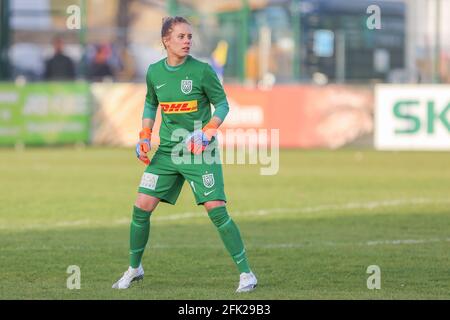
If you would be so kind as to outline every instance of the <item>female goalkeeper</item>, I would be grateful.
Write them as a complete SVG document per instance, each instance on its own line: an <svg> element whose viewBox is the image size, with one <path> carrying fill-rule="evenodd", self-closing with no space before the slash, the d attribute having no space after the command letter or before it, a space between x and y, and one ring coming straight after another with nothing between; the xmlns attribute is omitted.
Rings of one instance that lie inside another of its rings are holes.
<svg viewBox="0 0 450 320"><path fill-rule="evenodd" d="M143 253L149 237L150 225L150 217L160 201L174 205L186 179L191 187L198 205L203 205L240 273L240 279L237 292L253 291L257 284L257 279L250 269L242 239L238 227L228 214L226 204L222 168L220 161L194 161L199 157L203 160L205 155L215 155L214 160L218 158L218 144L215 138L216 132L228 113L228 102L220 81L210 65L195 59L189 54L192 44L192 29L190 23L182 17L170 17L163 20L161 35L163 44L167 52L167 57L149 66L146 77L147 89L139 142L136 147L137 157L147 165L139 186L137 199L134 205L130 231L130 267L112 287L122 289L128 288L132 282L143 279L144 272L141 262ZM161 106L162 123L159 131L160 145L150 162L148 155L157 106ZM214 114L211 113L211 104L215 107Z"/></svg>

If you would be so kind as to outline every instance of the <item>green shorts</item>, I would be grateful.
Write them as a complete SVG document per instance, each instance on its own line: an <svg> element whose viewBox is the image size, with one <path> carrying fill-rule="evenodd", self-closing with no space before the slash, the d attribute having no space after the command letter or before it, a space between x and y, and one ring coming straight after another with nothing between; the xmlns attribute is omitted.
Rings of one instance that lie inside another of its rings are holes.
<svg viewBox="0 0 450 320"><path fill-rule="evenodd" d="M180 193L185 180L188 182L194 194L197 205L203 204L205 202L215 200L221 200L226 201L224 189L224 182L222 170L222 164L218 161L211 163L205 163L205 161L199 161L195 162L195 156L190 153L188 158L184 157L185 161L189 158L191 160L184 163L180 163L182 157L174 157L170 154L164 153L157 150L143 174L138 190L138 192L153 196L164 202L174 205Z"/></svg>

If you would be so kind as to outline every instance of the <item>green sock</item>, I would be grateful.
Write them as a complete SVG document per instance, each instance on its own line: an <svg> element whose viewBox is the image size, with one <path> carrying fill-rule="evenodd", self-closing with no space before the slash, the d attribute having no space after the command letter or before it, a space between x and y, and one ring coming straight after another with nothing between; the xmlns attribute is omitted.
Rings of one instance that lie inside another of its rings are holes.
<svg viewBox="0 0 450 320"><path fill-rule="evenodd" d="M220 236L227 250L231 256L237 267L240 273L245 272L250 272L250 269L246 255L244 245L241 237L240 232L237 226L228 214L225 206L216 207L209 211L208 215L214 224L217 228Z"/></svg>
<svg viewBox="0 0 450 320"><path fill-rule="evenodd" d="M133 212L132 221L130 227L130 266L136 269L140 265L143 253L149 237L150 225L150 219L151 211L149 212L143 210L135 206L134 205Z"/></svg>

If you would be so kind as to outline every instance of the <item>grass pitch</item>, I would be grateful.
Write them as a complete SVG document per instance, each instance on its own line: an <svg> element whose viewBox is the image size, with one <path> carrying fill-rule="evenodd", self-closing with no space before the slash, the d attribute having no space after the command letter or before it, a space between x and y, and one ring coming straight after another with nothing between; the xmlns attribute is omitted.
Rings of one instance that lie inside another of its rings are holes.
<svg viewBox="0 0 450 320"><path fill-rule="evenodd" d="M131 210L143 167L136 159L132 149L84 149L57 148L53 149L0 150L0 299L450 299L450 153L386 152L348 150L334 151L309 151L287 150L280 153L280 172L274 176L261 176L257 165L225 165L224 170L229 212L241 229L251 265L260 282L257 290L248 294L234 294L238 281L238 273L202 207L197 207L190 189L186 184L176 206L161 204L152 215L150 240L142 262L146 273L144 281L127 290L115 291L110 287L126 269L128 264L128 238ZM81 290L66 289L68 265L78 265L81 270ZM369 290L366 285L369 275L366 271L369 265L378 265L381 270L381 289Z"/></svg>

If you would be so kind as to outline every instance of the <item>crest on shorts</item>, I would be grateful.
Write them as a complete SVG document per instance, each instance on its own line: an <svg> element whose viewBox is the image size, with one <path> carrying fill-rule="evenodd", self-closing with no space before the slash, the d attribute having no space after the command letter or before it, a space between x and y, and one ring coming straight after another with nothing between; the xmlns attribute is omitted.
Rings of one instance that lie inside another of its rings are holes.
<svg viewBox="0 0 450 320"><path fill-rule="evenodd" d="M192 80L181 80L181 91L185 94L189 94L192 90Z"/></svg>
<svg viewBox="0 0 450 320"><path fill-rule="evenodd" d="M210 188L214 186L214 182L215 183L213 174L204 174L206 175L202 175L203 181L204 186L208 188Z"/></svg>

